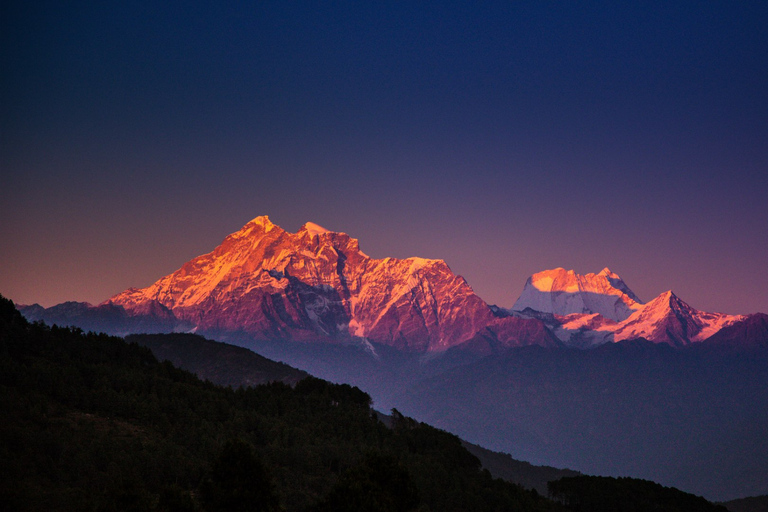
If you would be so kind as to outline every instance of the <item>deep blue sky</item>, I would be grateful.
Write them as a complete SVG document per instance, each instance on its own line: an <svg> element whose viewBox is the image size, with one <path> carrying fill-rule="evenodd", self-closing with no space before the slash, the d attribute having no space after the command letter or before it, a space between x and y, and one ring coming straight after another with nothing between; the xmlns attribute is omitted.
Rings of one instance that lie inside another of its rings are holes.
<svg viewBox="0 0 768 512"><path fill-rule="evenodd" d="M292 232L309 220L360 239L362 249L372 256L444 258L486 301L511 307L530 273L559 266L587 273L609 266L645 301L670 288L698 309L733 313L768 312L768 6L765 2L582 2L414 3L275 2L221 6L219 2L6 2L0 15L2 115L0 213L0 292L18 302L49 305L66 300L98 302L130 286L145 286L213 247L253 217L263 214Z"/></svg>

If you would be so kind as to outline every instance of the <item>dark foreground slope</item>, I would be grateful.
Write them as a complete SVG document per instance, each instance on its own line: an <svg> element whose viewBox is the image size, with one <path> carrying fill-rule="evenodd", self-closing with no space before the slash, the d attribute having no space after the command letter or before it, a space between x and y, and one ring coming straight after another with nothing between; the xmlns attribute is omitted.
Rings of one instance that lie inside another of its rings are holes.
<svg viewBox="0 0 768 512"><path fill-rule="evenodd" d="M729 512L763 512L768 511L768 495L761 496L749 497L730 501L723 504Z"/></svg>
<svg viewBox="0 0 768 512"><path fill-rule="evenodd" d="M156 360L147 348L125 343L123 339L26 322L7 300L0 299L0 406L5 420L0 424L0 509L14 510L215 510L218 504L232 510L238 509L236 497L262 496L247 504L269 510L270 495L286 510L547 510L557 510L557 505L518 486L492 478L454 436L398 415L390 428L377 420L370 407L370 396L355 388L308 377L293 388L280 382L236 391L202 382L192 374Z"/></svg>
<svg viewBox="0 0 768 512"><path fill-rule="evenodd" d="M702 512L707 511L727 512L726 506L709 504L704 498L680 492L676 489L663 486L657 483L640 479L585 476L576 476L563 478L549 484L549 496L562 504L569 510L581 512L636 512L676 510L682 512Z"/></svg>

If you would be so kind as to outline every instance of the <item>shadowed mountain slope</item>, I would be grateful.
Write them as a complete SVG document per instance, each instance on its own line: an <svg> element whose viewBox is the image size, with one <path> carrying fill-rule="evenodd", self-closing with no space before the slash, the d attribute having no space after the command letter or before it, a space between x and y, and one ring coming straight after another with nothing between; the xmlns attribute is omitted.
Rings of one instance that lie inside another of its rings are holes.
<svg viewBox="0 0 768 512"><path fill-rule="evenodd" d="M292 386L309 375L305 372L291 367L285 364L273 361L244 348L206 339L199 335L175 333L174 334L132 335L125 337L126 341L148 347L159 361L167 360L179 368L192 372L200 378L222 386L242 387L255 386L272 382L282 382Z"/></svg>

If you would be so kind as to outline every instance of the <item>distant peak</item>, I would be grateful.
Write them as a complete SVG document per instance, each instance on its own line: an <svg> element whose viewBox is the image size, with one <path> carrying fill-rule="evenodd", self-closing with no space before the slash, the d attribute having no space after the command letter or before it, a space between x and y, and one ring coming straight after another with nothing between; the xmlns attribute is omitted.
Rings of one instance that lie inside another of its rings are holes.
<svg viewBox="0 0 768 512"><path fill-rule="evenodd" d="M307 232L311 237L322 234L331 232L331 231L315 223L311 222L306 222L299 231L303 230Z"/></svg>
<svg viewBox="0 0 768 512"><path fill-rule="evenodd" d="M623 321L641 306L641 302L619 277L607 267L597 274L591 273L584 275L560 267L533 274L528 280L521 295L513 306L513 310L522 311L528 308L540 312L557 314L563 316L574 313L600 313L603 317L616 321Z"/></svg>
<svg viewBox="0 0 768 512"><path fill-rule="evenodd" d="M544 291L549 291L555 279L569 274L573 274L573 271L567 271L561 267L545 270L534 274L528 279L537 289Z"/></svg>
<svg viewBox="0 0 768 512"><path fill-rule="evenodd" d="M561 267L545 270L532 275L530 279L536 286L539 289L543 291L542 284L548 292L555 279L569 281L567 282L587 279L604 278L613 284L617 282L623 282L619 276L607 267L603 268L599 273L578 274L573 268L567 270Z"/></svg>

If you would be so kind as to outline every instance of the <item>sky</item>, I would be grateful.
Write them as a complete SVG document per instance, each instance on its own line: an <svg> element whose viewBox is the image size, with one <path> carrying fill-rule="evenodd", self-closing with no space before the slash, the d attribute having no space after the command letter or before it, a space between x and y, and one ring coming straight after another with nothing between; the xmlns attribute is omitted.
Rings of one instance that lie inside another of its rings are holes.
<svg viewBox="0 0 768 512"><path fill-rule="evenodd" d="M129 287L145 287L198 255L207 253L257 215L265 215L289 232L310 221L359 239L362 250L375 258L415 256L444 259L486 302L511 307L531 273L559 266L587 274L609 266L644 302L669 289L697 309L737 314L768 312L768 8L767 2L199 2L8 2L0 6L0 173L0 293L19 303L49 306L68 300L100 302Z"/></svg>

